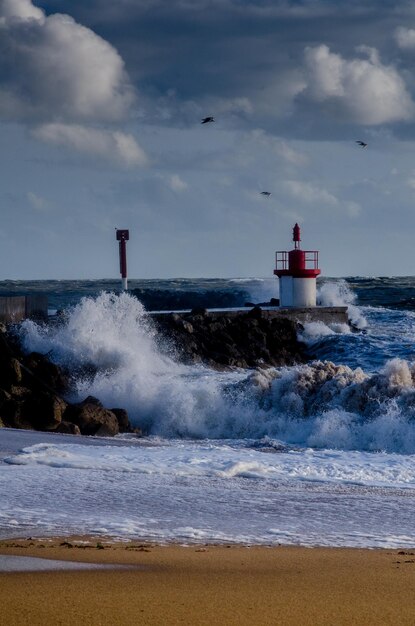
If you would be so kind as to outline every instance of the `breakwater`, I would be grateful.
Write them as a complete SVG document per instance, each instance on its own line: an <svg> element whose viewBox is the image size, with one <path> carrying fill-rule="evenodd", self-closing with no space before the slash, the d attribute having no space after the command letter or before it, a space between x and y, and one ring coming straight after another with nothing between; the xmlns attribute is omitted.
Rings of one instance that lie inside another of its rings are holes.
<svg viewBox="0 0 415 626"><path fill-rule="evenodd" d="M0 297L0 323L16 323L28 318L46 320L48 316L48 297L39 293L34 295L10 296L4 296Z"/></svg>
<svg viewBox="0 0 415 626"><path fill-rule="evenodd" d="M168 372L170 377L180 367L179 363L206 365L212 370L242 370L256 367L285 366L305 363L309 358L305 346L297 337L301 319L305 321L320 318L322 310L287 311L255 307L250 310L211 311L200 309L178 313L147 313L136 299L129 295L102 294L97 300L85 300L72 311L57 317L52 324L37 324L28 320L1 333L0 352L0 419L4 426L71 433L108 435L132 431L125 408L132 409L136 415L134 425L146 427L138 416L146 413L146 401L131 405L123 394L116 400L106 397L108 390L107 376L121 376L121 386L133 376L141 390L142 377L152 379L155 369ZM332 308L325 309L326 321L341 321L347 308L341 307L335 316ZM100 380L107 391L103 393L100 387ZM160 384L157 376L153 385Z"/></svg>
<svg viewBox="0 0 415 626"><path fill-rule="evenodd" d="M347 324L347 307L325 307L286 309L264 309L255 307L249 311L234 310L224 311L214 311L203 309L194 309L190 312L156 313L151 315L161 335L171 340L177 357L187 363L204 363L211 367L219 368L228 367L282 366L305 362L307 358L304 345L298 341L297 332L302 323L318 321L328 324Z"/></svg>

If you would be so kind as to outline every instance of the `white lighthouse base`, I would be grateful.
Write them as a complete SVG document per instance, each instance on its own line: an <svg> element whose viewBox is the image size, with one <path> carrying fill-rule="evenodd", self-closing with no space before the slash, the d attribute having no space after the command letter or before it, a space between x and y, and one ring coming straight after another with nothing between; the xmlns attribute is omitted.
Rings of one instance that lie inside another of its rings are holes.
<svg viewBox="0 0 415 626"><path fill-rule="evenodd" d="M280 290L280 307L316 307L316 280L314 277L300 278L289 276L280 276L279 280Z"/></svg>

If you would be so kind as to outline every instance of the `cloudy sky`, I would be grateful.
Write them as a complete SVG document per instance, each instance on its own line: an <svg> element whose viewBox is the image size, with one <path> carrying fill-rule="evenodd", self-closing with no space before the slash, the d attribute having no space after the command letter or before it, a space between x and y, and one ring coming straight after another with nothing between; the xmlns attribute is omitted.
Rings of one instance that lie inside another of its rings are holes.
<svg viewBox="0 0 415 626"><path fill-rule="evenodd" d="M109 278L119 276L114 227L130 229L129 276L136 278L170 277L272 276L275 250L291 248L291 228L296 220L302 225L303 248L319 250L324 275L413 275L415 266L415 5L408 0L159 0L0 0L0 278ZM216 123L200 125L201 117L213 115ZM367 148L358 147L356 140L367 142Z"/></svg>

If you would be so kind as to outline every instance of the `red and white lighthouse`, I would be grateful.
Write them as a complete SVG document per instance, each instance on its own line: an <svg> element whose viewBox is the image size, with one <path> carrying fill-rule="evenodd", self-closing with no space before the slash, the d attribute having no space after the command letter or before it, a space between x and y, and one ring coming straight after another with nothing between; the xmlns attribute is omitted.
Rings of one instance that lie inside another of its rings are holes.
<svg viewBox="0 0 415 626"><path fill-rule="evenodd" d="M294 249L290 251L276 251L276 268L273 273L279 277L280 295L280 307L316 307L316 278L322 272L318 267L318 251L307 251L300 249L300 226L296 223L293 229L293 233Z"/></svg>

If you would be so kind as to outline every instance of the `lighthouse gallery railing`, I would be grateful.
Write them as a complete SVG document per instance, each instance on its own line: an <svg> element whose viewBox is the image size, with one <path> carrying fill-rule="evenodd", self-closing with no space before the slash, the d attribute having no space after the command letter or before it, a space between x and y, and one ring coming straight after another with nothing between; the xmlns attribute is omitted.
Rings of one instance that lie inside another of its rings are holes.
<svg viewBox="0 0 415 626"><path fill-rule="evenodd" d="M304 269L314 270L318 269L318 251L307 251L301 250L304 254L304 260L305 264ZM276 270L289 270L289 251L276 251Z"/></svg>

